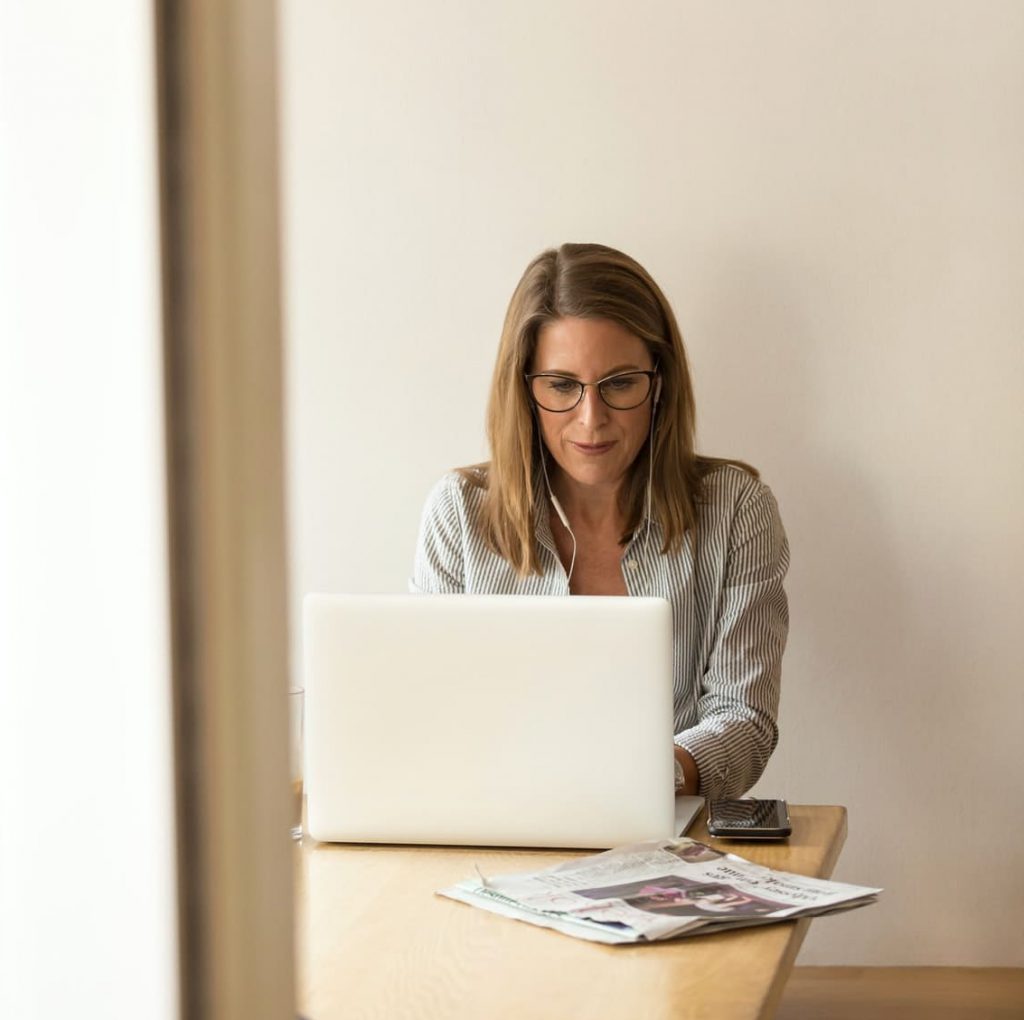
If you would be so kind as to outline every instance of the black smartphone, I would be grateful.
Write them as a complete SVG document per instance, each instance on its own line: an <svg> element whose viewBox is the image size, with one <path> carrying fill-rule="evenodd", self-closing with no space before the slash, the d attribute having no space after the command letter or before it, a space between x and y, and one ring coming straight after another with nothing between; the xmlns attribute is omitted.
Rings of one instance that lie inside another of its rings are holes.
<svg viewBox="0 0 1024 1020"><path fill-rule="evenodd" d="M707 829L710 835L725 838L756 840L786 839L792 831L786 800L737 799L733 800L712 800L709 805Z"/></svg>

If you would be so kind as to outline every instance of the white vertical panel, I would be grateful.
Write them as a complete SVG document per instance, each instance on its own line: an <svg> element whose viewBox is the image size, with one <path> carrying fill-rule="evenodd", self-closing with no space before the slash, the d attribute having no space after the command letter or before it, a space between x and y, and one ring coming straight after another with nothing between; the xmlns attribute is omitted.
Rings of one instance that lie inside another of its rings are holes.
<svg viewBox="0 0 1024 1020"><path fill-rule="evenodd" d="M0 1015L34 1020L54 1017L171 1018L178 1016L177 955L159 282L153 37L150 6L126 1L91 6L51 0L42 4L2 4L0 18L0 773Z"/></svg>

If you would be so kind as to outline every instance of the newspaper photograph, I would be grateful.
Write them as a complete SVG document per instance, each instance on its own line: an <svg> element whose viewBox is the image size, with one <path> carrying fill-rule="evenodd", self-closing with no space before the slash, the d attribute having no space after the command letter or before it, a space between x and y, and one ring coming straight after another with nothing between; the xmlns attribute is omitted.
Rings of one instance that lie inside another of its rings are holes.
<svg viewBox="0 0 1024 1020"><path fill-rule="evenodd" d="M438 892L444 896L497 913L587 939L612 944L653 941L824 914L875 902L881 889L844 884L773 870L684 837L629 845L535 872L510 875L477 877Z"/></svg>

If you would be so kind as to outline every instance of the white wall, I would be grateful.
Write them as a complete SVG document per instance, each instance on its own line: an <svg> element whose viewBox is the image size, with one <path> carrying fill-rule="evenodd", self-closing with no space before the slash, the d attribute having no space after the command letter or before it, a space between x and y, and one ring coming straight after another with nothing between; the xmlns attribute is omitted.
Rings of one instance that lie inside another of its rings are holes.
<svg viewBox="0 0 1024 1020"><path fill-rule="evenodd" d="M627 250L649 268L673 301L694 362L702 449L752 460L777 492L792 544L792 636L786 660L781 744L759 789L801 803L843 803L850 809L850 835L836 876L887 887L879 906L814 924L801 963L1024 965L1020 908L1024 905L1021 656L1024 342L1024 7L1015 0L839 3L558 2L333 4L295 1L283 6L292 539L295 612L305 590L404 590L422 501L431 483L450 466L484 458L482 412L506 300L530 256L564 240L598 240ZM982 880L950 879L952 866L978 869Z"/></svg>
<svg viewBox="0 0 1024 1020"><path fill-rule="evenodd" d="M176 920L167 617L153 45L150 5L126 1L92 6L51 0L44 4L3 4L0 8L0 775L0 1016L40 1020L60 1017L158 1020L178 1017Z"/></svg>

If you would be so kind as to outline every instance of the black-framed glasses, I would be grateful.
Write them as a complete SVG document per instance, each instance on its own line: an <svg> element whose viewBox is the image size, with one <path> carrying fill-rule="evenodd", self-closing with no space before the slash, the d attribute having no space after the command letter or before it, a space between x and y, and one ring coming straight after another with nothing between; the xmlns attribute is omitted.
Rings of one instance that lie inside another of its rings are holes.
<svg viewBox="0 0 1024 1020"><path fill-rule="evenodd" d="M615 374L589 384L557 373L542 373L526 374L525 378L532 400L541 408L550 412L563 413L573 409L582 401L586 387L592 386L596 388L603 402L609 407L616 410L628 410L638 407L648 399L657 374L655 370L643 371L639 370Z"/></svg>

